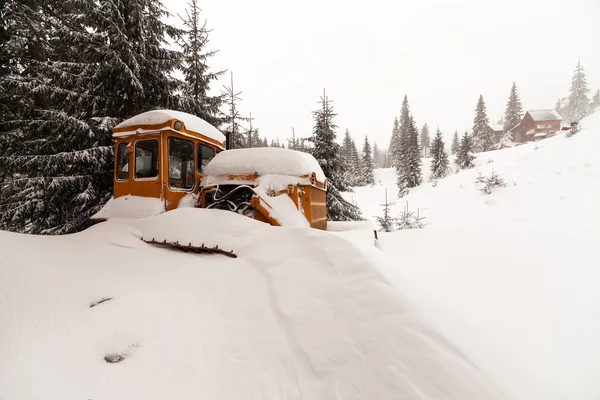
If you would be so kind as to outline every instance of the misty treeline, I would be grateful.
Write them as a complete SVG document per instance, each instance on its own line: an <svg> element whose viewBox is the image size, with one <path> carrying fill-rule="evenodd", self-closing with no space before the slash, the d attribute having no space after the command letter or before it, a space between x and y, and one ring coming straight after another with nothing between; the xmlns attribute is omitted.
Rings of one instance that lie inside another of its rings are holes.
<svg viewBox="0 0 600 400"><path fill-rule="evenodd" d="M449 160L442 134L438 128L432 141L428 125L424 124L419 131L410 110L407 97L405 96L401 108L400 117L395 117L387 157L382 167L395 167L398 174L397 184L400 197L408 193L408 189L420 185L423 180L420 157L431 157L429 180L435 181L447 175L450 170ZM477 100L471 132L467 131L461 136L455 130L450 147L450 153L455 156L454 161L459 169L472 168L476 153L512 146L516 144L512 131L522 120L524 111L516 83L512 83L504 113L498 124L502 126L502 136L494 136L494 130L490 125L486 104L481 94ZM600 109L600 88L590 100L584 68L578 63L572 78L569 97L560 98L555 107L556 111L562 116L564 123L576 122Z"/></svg>

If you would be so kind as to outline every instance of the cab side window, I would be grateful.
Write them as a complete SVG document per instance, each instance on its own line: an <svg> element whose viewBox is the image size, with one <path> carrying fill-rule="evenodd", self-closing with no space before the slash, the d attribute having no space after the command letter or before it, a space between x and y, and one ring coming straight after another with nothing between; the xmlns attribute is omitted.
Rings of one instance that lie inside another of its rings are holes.
<svg viewBox="0 0 600 400"><path fill-rule="evenodd" d="M169 187L173 189L178 189L189 190L194 188L195 184L194 148L194 143L188 140L172 137L168 137L168 153L169 157L168 161L169 181Z"/></svg>
<svg viewBox="0 0 600 400"><path fill-rule="evenodd" d="M152 179L158 177L159 143L157 139L152 139L148 140L141 140L136 142L135 147L135 179Z"/></svg>
<svg viewBox="0 0 600 400"><path fill-rule="evenodd" d="M119 181L124 181L128 180L129 174L129 155L126 150L128 143L119 143L117 147L117 160L116 179Z"/></svg>
<svg viewBox="0 0 600 400"><path fill-rule="evenodd" d="M204 145L199 144L197 148L198 170L200 173L204 173L205 166L215 157L215 152L214 148Z"/></svg>

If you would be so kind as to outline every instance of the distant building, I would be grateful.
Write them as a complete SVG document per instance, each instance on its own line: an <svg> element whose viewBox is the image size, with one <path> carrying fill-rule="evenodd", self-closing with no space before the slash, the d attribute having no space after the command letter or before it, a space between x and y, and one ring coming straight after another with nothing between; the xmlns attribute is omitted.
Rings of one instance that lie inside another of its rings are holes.
<svg viewBox="0 0 600 400"><path fill-rule="evenodd" d="M534 141L542 139L546 137L554 135L555 132L560 131L562 118L554 109L549 109L545 110L535 110L527 111L519 124L511 129L514 141L518 143L522 143Z"/></svg>
<svg viewBox="0 0 600 400"><path fill-rule="evenodd" d="M493 140L494 144L498 144L501 140L504 134L504 129L502 124L488 124L488 125L493 132Z"/></svg>

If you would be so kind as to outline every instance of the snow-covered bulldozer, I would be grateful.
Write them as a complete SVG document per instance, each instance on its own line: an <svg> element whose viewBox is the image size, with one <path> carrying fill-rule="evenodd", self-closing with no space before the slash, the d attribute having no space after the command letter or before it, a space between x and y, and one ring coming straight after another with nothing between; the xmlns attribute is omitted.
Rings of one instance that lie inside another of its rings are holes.
<svg viewBox="0 0 600 400"><path fill-rule="evenodd" d="M262 148L226 150L225 136L209 123L193 115L171 110L156 110L141 114L123 122L112 129L115 146L114 181L114 196L92 219L103 220L116 217L125 218L141 218L159 214L181 207L196 207L229 210L278 226L308 226L319 229L327 230L326 205L327 181L316 160L310 154L278 148Z"/></svg>

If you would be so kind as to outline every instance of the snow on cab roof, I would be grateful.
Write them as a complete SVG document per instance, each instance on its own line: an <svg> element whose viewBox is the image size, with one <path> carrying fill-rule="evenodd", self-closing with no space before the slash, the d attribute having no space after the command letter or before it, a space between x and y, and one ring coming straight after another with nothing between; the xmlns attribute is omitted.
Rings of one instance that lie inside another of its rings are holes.
<svg viewBox="0 0 600 400"><path fill-rule="evenodd" d="M231 174L255 174L262 175L273 174L295 176L304 176L312 174L314 171L319 182L324 182L325 176L321 168L316 160L312 155L302 152L280 148L252 148L248 149L240 149L228 150L217 154L213 160L206 166L205 175L216 176Z"/></svg>
<svg viewBox="0 0 600 400"><path fill-rule="evenodd" d="M528 111L528 112L534 121L562 120L560 119L562 119L560 115L553 109L547 109L543 110L532 110Z"/></svg>
<svg viewBox="0 0 600 400"><path fill-rule="evenodd" d="M179 111L162 109L150 111L137 115L118 124L114 129L119 129L131 127L137 127L145 125L157 125L168 122L174 118L184 123L186 130L201 134L215 140L220 143L225 142L225 135L216 128L206 121L196 116ZM129 135L135 132L135 130L123 132L117 132L112 135L116 137Z"/></svg>

